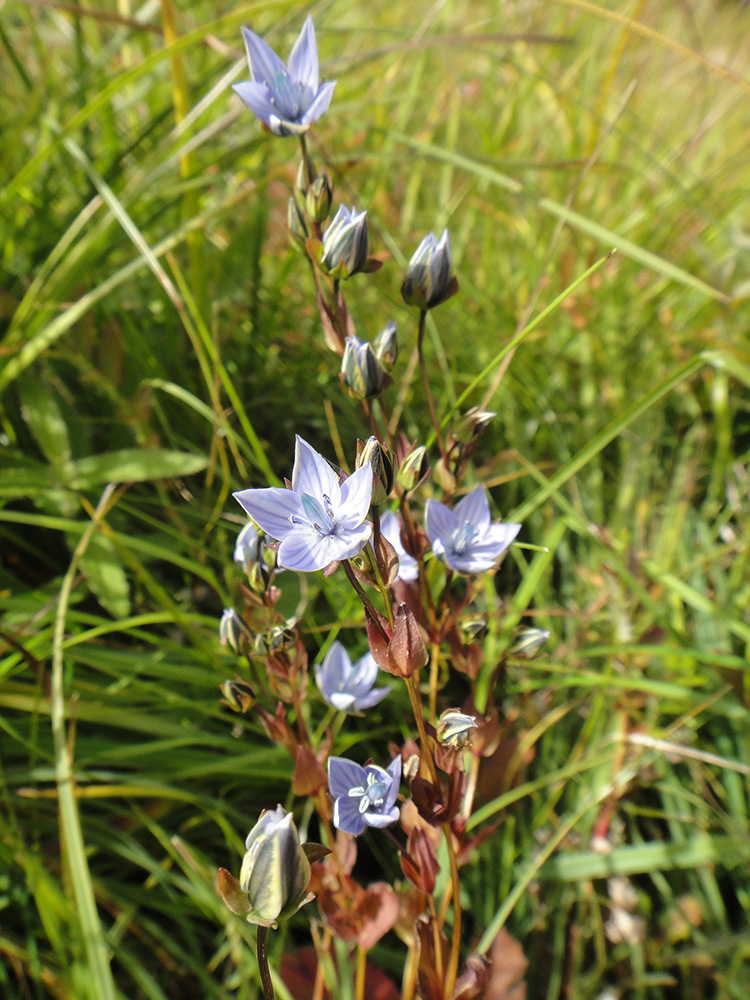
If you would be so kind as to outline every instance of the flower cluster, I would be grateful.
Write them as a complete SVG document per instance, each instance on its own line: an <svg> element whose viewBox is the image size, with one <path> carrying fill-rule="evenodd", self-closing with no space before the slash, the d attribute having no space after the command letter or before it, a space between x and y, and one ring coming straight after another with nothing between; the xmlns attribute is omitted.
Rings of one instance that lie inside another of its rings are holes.
<svg viewBox="0 0 750 1000"><path fill-rule="evenodd" d="M522 525L492 520L489 495L471 463L494 413L475 406L452 420L440 419L423 353L427 313L458 293L449 233L425 235L412 256L401 284L402 299L419 310L411 372L419 363L433 433L426 443L408 439L399 424L404 407L412 405L407 379L394 407L387 402L399 356L396 323L391 319L372 340L359 337L343 291L346 278L378 269L381 260L371 256L367 212L340 204L329 222L334 192L328 171L316 168L304 135L329 107L335 83L321 83L312 19L308 17L285 65L255 32L244 30L251 80L235 85L236 92L273 134L299 137L301 157L286 211L291 239L310 262L316 305L326 345L339 356L342 406L361 408L365 432L347 457L345 433L326 409L342 471L297 434L291 478L283 487L249 488L233 495L252 520L238 536L233 559L245 575L243 610L226 609L220 624L221 641L250 665L252 687L239 673L222 685L225 709L257 721L271 740L285 748L294 764L293 792L317 810L321 831L338 830L329 860L320 845L301 844L291 812L266 810L248 836L238 880L222 869L218 885L229 907L264 930L300 909L317 891L320 914L331 935L359 945L363 954L410 906L418 916L412 932L421 949L418 995L480 997L488 961L475 955L459 981L460 913L459 855L472 849L466 835L481 755L493 753L500 738L496 709L490 703L498 656L486 657L482 639L500 615L492 587L481 587L475 576L496 569ZM402 901L382 882L363 890L351 876L356 850L350 838L364 835L398 838L401 869L407 881ZM534 656L549 633L525 628L501 650L508 658ZM382 767L359 747L383 728L392 739ZM284 572L339 574L329 585L312 586ZM309 683L308 650L326 635L314 671L318 694ZM361 718L388 697L388 709L366 733ZM440 868L450 888L438 906L432 897ZM462 686L466 689L462 707L446 707L447 698ZM444 938L449 905L454 938L450 948ZM377 687L381 668L399 681ZM338 637L353 634L354 659ZM270 975L261 968L266 998L270 1000ZM321 860L325 874L314 878L311 863ZM465 772L471 753L475 756L471 781ZM265 960L259 931L259 961Z"/></svg>

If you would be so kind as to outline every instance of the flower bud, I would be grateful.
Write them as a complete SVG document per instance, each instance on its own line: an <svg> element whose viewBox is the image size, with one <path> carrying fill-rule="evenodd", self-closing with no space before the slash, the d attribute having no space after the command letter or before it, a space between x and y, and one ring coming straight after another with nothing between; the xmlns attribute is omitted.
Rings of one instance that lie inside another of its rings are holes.
<svg viewBox="0 0 750 1000"><path fill-rule="evenodd" d="M461 631L466 642L470 643L482 641L487 632L487 621L484 619L475 619L477 620L467 621L461 625Z"/></svg>
<svg viewBox="0 0 750 1000"><path fill-rule="evenodd" d="M432 232L425 236L412 257L402 284L401 293L404 300L408 305L415 305L424 311L428 310L447 300L458 291L458 282L453 273L452 258L449 234L446 228L438 242Z"/></svg>
<svg viewBox="0 0 750 1000"><path fill-rule="evenodd" d="M370 343L360 341L354 334L346 337L341 370L343 382L349 389L352 396L361 399L376 397L382 393L390 380L386 374L385 370L376 356Z"/></svg>
<svg viewBox="0 0 750 1000"><path fill-rule="evenodd" d="M255 592L259 594L265 593L270 581L270 574L268 566L262 560L252 564L249 569L248 576L251 589Z"/></svg>
<svg viewBox="0 0 750 1000"><path fill-rule="evenodd" d="M307 851L302 846L291 814L278 805L276 811L265 810L248 836L238 884L231 876L219 879L219 887L226 902L234 912L241 912L249 922L266 927L276 927L279 919L291 915L313 898L313 894L308 892L311 876L311 869ZM237 889L246 896L246 901L239 896Z"/></svg>
<svg viewBox="0 0 750 1000"><path fill-rule="evenodd" d="M367 462L371 465L373 473L373 486L371 504L377 506L383 503L391 494L395 484L393 460L391 452L372 435L364 444L358 442L357 450L356 469L362 468Z"/></svg>
<svg viewBox="0 0 750 1000"><path fill-rule="evenodd" d="M462 749L471 741L471 731L477 727L476 717L464 714L457 709L448 709L440 715L436 728L438 739L442 745L455 749Z"/></svg>
<svg viewBox="0 0 750 1000"><path fill-rule="evenodd" d="M394 625L388 648L388 670L395 675L408 678L416 671L424 667L429 661L429 655L415 616L405 603L400 603L394 617Z"/></svg>
<svg viewBox="0 0 750 1000"><path fill-rule="evenodd" d="M451 429L452 435L458 443L466 445L475 438L480 436L497 413L490 411L482 411L475 407L470 407L458 420Z"/></svg>
<svg viewBox="0 0 750 1000"><path fill-rule="evenodd" d="M386 326L377 336L372 343L373 351L380 362L389 369L394 365L398 355L397 330L396 323L391 320Z"/></svg>
<svg viewBox="0 0 750 1000"><path fill-rule="evenodd" d="M308 190L318 178L318 172L311 158L307 155L303 155L299 162L294 185L292 190L294 199L302 212L304 210Z"/></svg>
<svg viewBox="0 0 750 1000"><path fill-rule="evenodd" d="M426 446L418 446L405 457L398 470L397 480L406 491L410 491L416 488L428 474L430 469Z"/></svg>
<svg viewBox="0 0 750 1000"><path fill-rule="evenodd" d="M550 635L550 631L533 628L524 628L519 631L515 642L511 650L511 654L517 656L525 658L533 658L538 651L544 644Z"/></svg>
<svg viewBox="0 0 750 1000"><path fill-rule="evenodd" d="M305 247L305 242L311 235L304 213L298 206L293 198L288 200L287 220L290 238L295 244L301 247Z"/></svg>
<svg viewBox="0 0 750 1000"><path fill-rule="evenodd" d="M255 694L252 688L238 677L233 680L226 680L222 685L221 689L227 704L235 711L243 713L247 712L256 702Z"/></svg>
<svg viewBox="0 0 750 1000"><path fill-rule="evenodd" d="M354 208L350 210L341 205L323 236L322 251L319 262L322 269L335 278L346 278L366 268L368 263L368 245L367 212L363 211L357 214Z"/></svg>
<svg viewBox="0 0 750 1000"><path fill-rule="evenodd" d="M251 637L250 629L234 608L228 608L223 612L219 626L219 637L222 645L227 646L235 652L239 654L243 652L244 645Z"/></svg>
<svg viewBox="0 0 750 1000"><path fill-rule="evenodd" d="M307 191L305 204L307 213L311 221L319 224L325 221L329 216L333 197L333 186L328 175L325 171L312 182Z"/></svg>

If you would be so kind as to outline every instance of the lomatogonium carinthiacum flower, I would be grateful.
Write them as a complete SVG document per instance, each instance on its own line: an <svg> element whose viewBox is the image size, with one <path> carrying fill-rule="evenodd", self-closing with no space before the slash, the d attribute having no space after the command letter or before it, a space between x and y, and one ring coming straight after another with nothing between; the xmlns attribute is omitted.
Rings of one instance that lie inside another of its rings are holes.
<svg viewBox="0 0 750 1000"><path fill-rule="evenodd" d="M370 505L373 479L371 469L367 467L357 470L342 483L324 458L305 441L297 435L291 489L276 488L248 489L233 495L259 526L272 538L280 542L277 557L278 566L303 572L319 571L333 562L351 558L360 552L371 536L373 526L366 518Z"/></svg>
<svg viewBox="0 0 750 1000"><path fill-rule="evenodd" d="M364 832L367 826L383 828L396 823L400 811L395 804L401 777L401 759L398 755L386 770L370 763L364 767L340 757L328 758L328 772L329 790L334 800L333 826L356 837Z"/></svg>
<svg viewBox="0 0 750 1000"><path fill-rule="evenodd" d="M521 524L491 522L489 503L485 489L480 484L451 509L443 504L431 499L427 501L425 515L425 527L435 556L457 572L465 574L482 572L493 568L500 556L509 546L520 530Z"/></svg>
<svg viewBox="0 0 750 1000"><path fill-rule="evenodd" d="M276 54L258 35L246 28L242 28L252 80L233 85L233 89L248 107L276 134L282 136L303 134L324 114L330 103L336 82L320 83L316 40L312 19L309 14L294 45L286 66Z"/></svg>
<svg viewBox="0 0 750 1000"><path fill-rule="evenodd" d="M325 701L334 708L344 712L362 712L383 700L392 689L390 685L380 688L374 688L379 668L373 656L369 651L353 664L346 650L339 641L333 641L321 664L315 666L316 683Z"/></svg>

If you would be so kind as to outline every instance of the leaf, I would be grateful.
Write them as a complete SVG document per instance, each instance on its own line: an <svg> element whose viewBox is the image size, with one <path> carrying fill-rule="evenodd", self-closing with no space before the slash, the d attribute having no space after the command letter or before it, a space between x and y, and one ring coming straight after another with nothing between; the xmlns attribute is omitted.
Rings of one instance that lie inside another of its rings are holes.
<svg viewBox="0 0 750 1000"><path fill-rule="evenodd" d="M111 616L117 620L129 617L131 611L130 590L125 568L112 542L99 532L92 536L86 551L80 560L80 567L92 590L100 603Z"/></svg>
<svg viewBox="0 0 750 1000"><path fill-rule="evenodd" d="M209 460L206 456L167 450L145 449L127 449L85 457L73 463L72 477L69 485L75 489L87 489L107 483L139 482L160 479L170 479L194 474L206 468Z"/></svg>
<svg viewBox="0 0 750 1000"><path fill-rule="evenodd" d="M71 456L68 429L57 401L46 379L30 374L20 380L19 391L21 402L21 413L42 453L50 462L55 464L67 462Z"/></svg>

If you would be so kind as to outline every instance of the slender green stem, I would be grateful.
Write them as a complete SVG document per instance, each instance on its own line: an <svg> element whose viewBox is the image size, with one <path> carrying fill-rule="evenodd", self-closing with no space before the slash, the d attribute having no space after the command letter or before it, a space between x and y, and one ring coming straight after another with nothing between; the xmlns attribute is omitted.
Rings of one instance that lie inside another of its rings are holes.
<svg viewBox="0 0 750 1000"><path fill-rule="evenodd" d="M424 358L423 344L427 314L426 310L420 310L417 347L420 371L425 389L432 423L441 455L447 466L447 458L433 397Z"/></svg>
<svg viewBox="0 0 750 1000"><path fill-rule="evenodd" d="M419 734L423 757L426 760L431 780L437 789L439 786L437 772L429 739L426 731L421 703L413 675L404 679Z"/></svg>
<svg viewBox="0 0 750 1000"><path fill-rule="evenodd" d="M259 926L257 936L257 957L262 987L263 989L265 1000L274 1000L274 993L267 956L267 927Z"/></svg>

